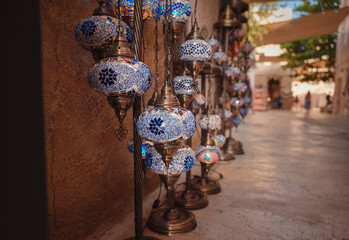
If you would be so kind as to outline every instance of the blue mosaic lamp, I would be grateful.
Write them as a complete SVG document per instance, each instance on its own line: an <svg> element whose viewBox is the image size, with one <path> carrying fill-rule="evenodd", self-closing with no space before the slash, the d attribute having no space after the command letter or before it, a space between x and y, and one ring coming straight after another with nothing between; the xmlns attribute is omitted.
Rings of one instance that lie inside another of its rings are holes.
<svg viewBox="0 0 349 240"><path fill-rule="evenodd" d="M155 148L150 148L147 152L145 158L145 162L147 167L153 172L157 174L166 175L178 175L182 173L186 172L192 169L195 164L195 153L190 147L186 146L181 146L178 150L173 156L173 159L168 168L167 169L165 165L160 154L156 150Z"/></svg>
<svg viewBox="0 0 349 240"><path fill-rule="evenodd" d="M152 147L153 147L153 143L150 142L143 139L142 142L141 150L142 158L145 158L145 156L148 150ZM128 151L132 154L134 154L134 142L133 138L128 141Z"/></svg>
<svg viewBox="0 0 349 240"><path fill-rule="evenodd" d="M239 113L244 120L245 117L248 113L248 108L246 107L240 107L238 111L239 111Z"/></svg>
<svg viewBox="0 0 349 240"><path fill-rule="evenodd" d="M214 132L217 134L213 136L213 140L214 140L216 146L220 148L224 146L222 145L224 145L226 140L225 136L220 133L220 131L216 131L218 132Z"/></svg>
<svg viewBox="0 0 349 240"><path fill-rule="evenodd" d="M212 53L212 49L210 45L204 39L202 35L199 31L200 30L198 26L196 20L191 31L185 41L180 47L180 59L184 62L186 67L190 70L195 80L199 72L204 66L204 62L206 62L210 60Z"/></svg>
<svg viewBox="0 0 349 240"><path fill-rule="evenodd" d="M162 87L161 93L156 100L153 108L147 110L140 115L137 121L136 127L138 132L141 136L149 141L153 142L156 149L161 155L166 167L168 167L173 158L173 154L177 151L180 141L185 140L193 136L196 130L196 121L194 115L188 110L180 107L178 99L173 94L171 86L169 86L167 80L163 89Z"/></svg>
<svg viewBox="0 0 349 240"><path fill-rule="evenodd" d="M242 121L242 119L238 116L236 116L232 118L232 122L235 127L237 128L240 124Z"/></svg>
<svg viewBox="0 0 349 240"><path fill-rule="evenodd" d="M159 9L159 0L143 0L142 9L143 19L144 21L148 21L152 19L157 17ZM134 0L121 0L121 4L120 5L122 18L125 19L126 22L131 23L132 20L133 22L134 10ZM109 0L107 1L112 1L115 5L115 12L118 13L118 0Z"/></svg>
<svg viewBox="0 0 349 240"><path fill-rule="evenodd" d="M115 132L116 135L121 141L126 135L128 131L121 126L128 110L132 104L135 96L139 96L145 93L150 88L152 81L152 77L150 69L143 63L133 59L133 54L126 41L126 40L122 34L118 34L114 44L114 51L108 58L104 58L91 67L88 73L88 81L92 89L93 89L97 92L108 96L108 102L113 107L120 122L120 129ZM120 33L122 30L119 26Z"/></svg>
<svg viewBox="0 0 349 240"><path fill-rule="evenodd" d="M184 69L184 73L182 75L176 76L173 80L174 92L183 108L188 109L193 99L193 94L195 94L198 90L198 82L194 81L194 79L190 76L186 75L186 71Z"/></svg>
<svg viewBox="0 0 349 240"><path fill-rule="evenodd" d="M174 85L174 91L175 95L192 95L198 92L198 83L194 81L192 77L185 74L177 76L173 79Z"/></svg>
<svg viewBox="0 0 349 240"><path fill-rule="evenodd" d="M228 57L226 53L222 51L218 51L214 53L212 57L212 58L217 65L222 66L228 59Z"/></svg>
<svg viewBox="0 0 349 240"><path fill-rule="evenodd" d="M131 44L133 40L132 33L130 29L127 24L123 22L118 20L114 14L112 5L106 0L99 1L100 6L96 8L92 16L85 18L78 23L76 27L74 32L75 38L78 44L85 49L92 52L95 62L105 57L112 51L114 46L114 42L116 38L119 33L117 30L119 25L121 25L123 30L122 34L125 38L127 43Z"/></svg>
<svg viewBox="0 0 349 240"><path fill-rule="evenodd" d="M188 20L191 14L191 6L188 0L172 0L172 7L170 1L168 1L167 9L167 13L166 10L166 0L162 0L160 3L158 14L158 18L162 21L163 25L165 23L167 18L169 17L169 21L171 29L173 30L174 36L175 39L179 39L180 35L182 32L185 24Z"/></svg>

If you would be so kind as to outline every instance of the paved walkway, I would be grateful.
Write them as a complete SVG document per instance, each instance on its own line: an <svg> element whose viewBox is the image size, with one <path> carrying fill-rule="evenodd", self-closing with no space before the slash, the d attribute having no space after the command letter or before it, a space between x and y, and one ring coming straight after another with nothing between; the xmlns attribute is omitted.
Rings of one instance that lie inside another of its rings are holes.
<svg viewBox="0 0 349 240"><path fill-rule="evenodd" d="M225 177L220 181L222 188L222 193L215 195L209 195L209 205L206 209L194 211L199 226L193 231L183 236L169 238L158 235L147 229L144 234L164 239L217 240L258 240L271 239L298 240L302 239L321 240L349 240L349 118L312 112L308 114L302 112L280 111L269 111L250 114L240 128L238 133L234 133L234 137L243 142L246 155L237 156L236 160L227 165L223 163L216 165L216 170L222 173ZM121 224L117 225L105 234L100 240L116 240L131 236L133 232L133 213ZM158 192L157 191L146 199L144 205L145 211L149 212L150 207ZM194 173L199 174L199 166L194 169Z"/></svg>

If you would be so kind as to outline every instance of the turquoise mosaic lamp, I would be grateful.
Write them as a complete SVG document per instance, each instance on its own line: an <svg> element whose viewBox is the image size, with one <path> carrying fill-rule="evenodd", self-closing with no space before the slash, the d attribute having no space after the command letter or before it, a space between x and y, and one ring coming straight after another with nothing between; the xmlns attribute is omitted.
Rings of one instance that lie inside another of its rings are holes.
<svg viewBox="0 0 349 240"><path fill-rule="evenodd" d="M144 21L148 21L158 16L159 6L159 0L143 0L142 7L142 11L143 19ZM134 12L134 0L121 0L121 1L120 5L122 18L125 19L129 23L131 19L132 20L133 20ZM111 1L115 4L115 11L118 12L118 0L108 0Z"/></svg>
<svg viewBox="0 0 349 240"><path fill-rule="evenodd" d="M185 0L176 0L168 1L167 7L166 4L166 0L162 0L159 5L158 18L162 21L163 25L165 23L167 18L169 18L169 23L172 30L174 34L174 39L179 39L180 35L182 32L185 24L188 20L191 14L192 9L190 4L189 1Z"/></svg>

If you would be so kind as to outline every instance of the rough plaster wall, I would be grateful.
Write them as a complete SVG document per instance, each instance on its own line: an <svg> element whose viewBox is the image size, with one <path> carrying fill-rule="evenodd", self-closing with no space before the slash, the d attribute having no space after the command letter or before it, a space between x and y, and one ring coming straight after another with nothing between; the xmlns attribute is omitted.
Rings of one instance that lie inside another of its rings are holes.
<svg viewBox="0 0 349 240"><path fill-rule="evenodd" d="M91 90L87 82L87 72L93 61L91 54L76 44L74 37L74 30L77 23L83 18L91 15L97 5L95 0L41 0L41 9L43 71L43 80L47 168L48 196L50 239L84 239L88 236L95 238L115 223L122 221L123 217L133 209L133 157L127 150L127 140L132 137L132 108L125 120L125 127L130 130L126 140L121 143L116 139L113 132L119 126L113 111L108 105L105 97L98 94ZM148 23L145 27L144 35L147 49L152 49L154 42L154 23ZM156 187L159 180L154 174L147 173L149 181L145 184L145 194ZM154 71L154 51L147 51L145 61ZM147 97L152 93L148 91Z"/></svg>

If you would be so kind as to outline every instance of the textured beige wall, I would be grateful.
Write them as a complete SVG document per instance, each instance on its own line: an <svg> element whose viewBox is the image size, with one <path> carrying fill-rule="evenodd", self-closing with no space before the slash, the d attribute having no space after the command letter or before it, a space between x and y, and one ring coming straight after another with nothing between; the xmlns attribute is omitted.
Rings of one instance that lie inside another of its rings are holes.
<svg viewBox="0 0 349 240"><path fill-rule="evenodd" d="M127 140L132 137L132 108L125 120L125 126L130 131L125 141L119 142L114 135L114 130L118 128L118 122L113 111L108 105L105 97L98 94L91 90L87 81L87 72L93 61L91 54L83 49L75 42L74 31L76 24L83 18L91 15L97 5L95 0L41 0L41 7L43 76L47 169L48 199L50 234L51 239L67 240L74 239L83 239L87 236L98 235L120 220L133 209L133 156L127 152ZM146 48L150 50L146 54L145 62L154 70L154 48L154 23L147 23L144 32ZM157 187L158 177L148 172L149 181L145 184L145 194Z"/></svg>

